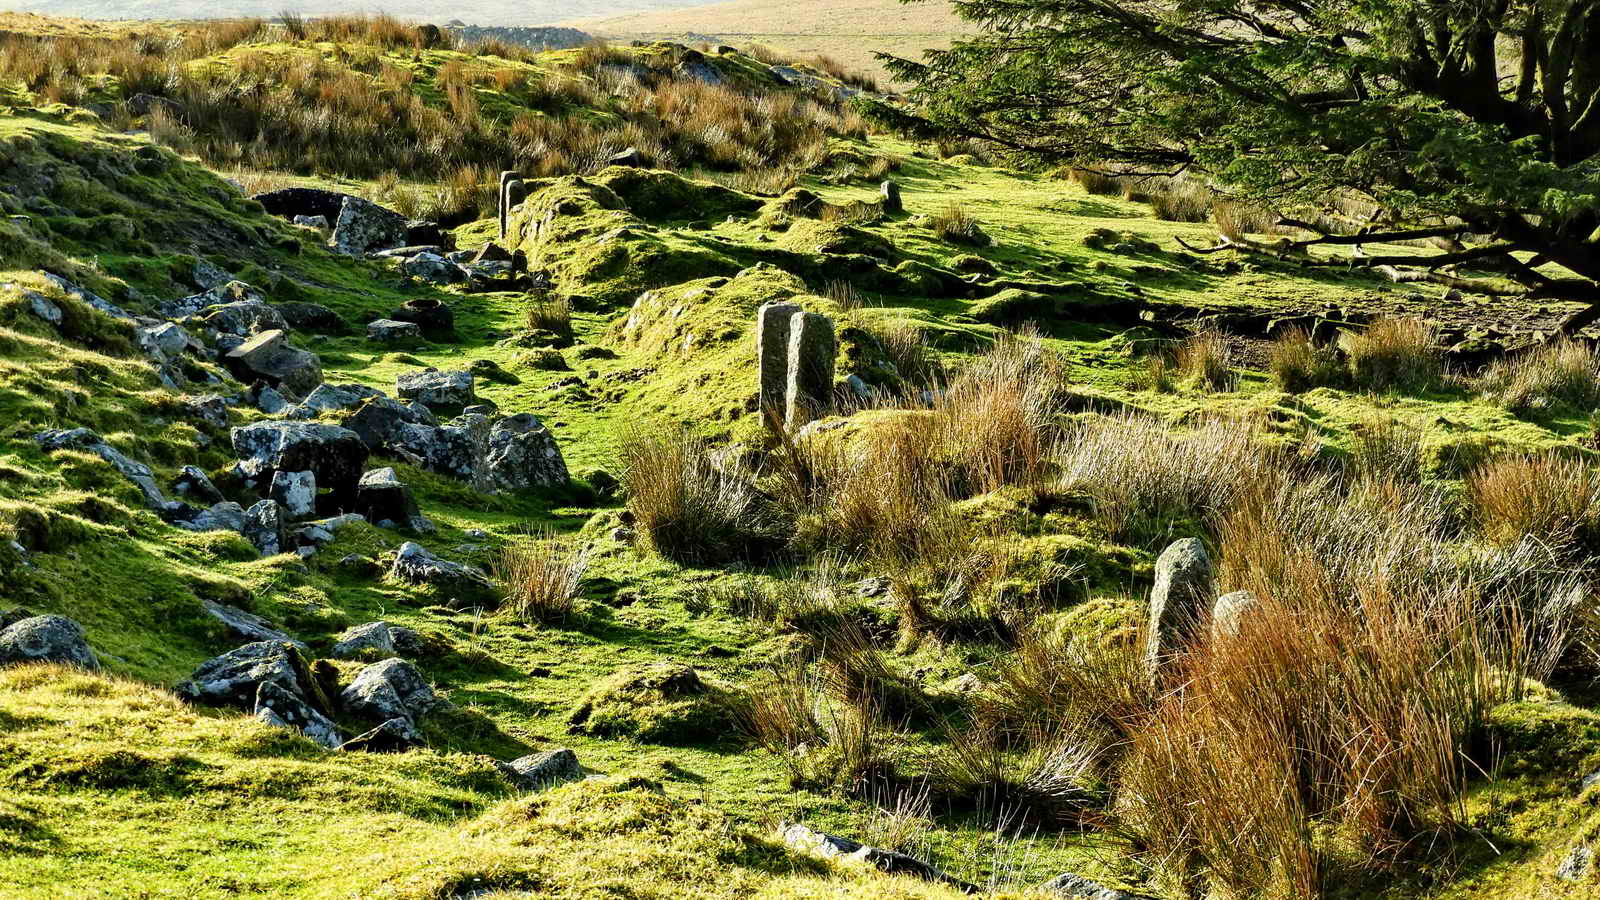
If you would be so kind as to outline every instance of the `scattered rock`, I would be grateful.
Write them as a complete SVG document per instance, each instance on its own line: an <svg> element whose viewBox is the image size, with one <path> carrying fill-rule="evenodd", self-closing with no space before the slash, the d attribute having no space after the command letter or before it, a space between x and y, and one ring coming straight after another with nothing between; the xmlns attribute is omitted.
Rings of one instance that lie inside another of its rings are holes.
<svg viewBox="0 0 1600 900"><path fill-rule="evenodd" d="M255 717L271 726L296 730L327 749L339 749L344 739L334 723L314 707L302 696L273 681L263 681L257 688L254 710Z"/></svg>
<svg viewBox="0 0 1600 900"><path fill-rule="evenodd" d="M467 281L469 276L465 269L435 253L424 252L412 256L404 261L401 266L402 270L420 280L435 284L457 284Z"/></svg>
<svg viewBox="0 0 1600 900"><path fill-rule="evenodd" d="M34 440L47 452L55 452L65 450L80 450L99 456L140 489L149 507L163 513L173 512L177 505L167 500L155 480L153 471L146 465L133 460L103 441L97 433L87 428L77 428L44 432L34 436Z"/></svg>
<svg viewBox="0 0 1600 900"><path fill-rule="evenodd" d="M329 705L299 651L293 644L280 641L265 641L247 644L208 660L195 669L189 680L180 683L175 690L179 696L189 701L231 706L254 712L260 685L270 683L303 700L318 712L325 715L330 712Z"/></svg>
<svg viewBox="0 0 1600 900"><path fill-rule="evenodd" d="M891 180L885 180L880 187L880 192L882 207L885 213L893 215L904 212L904 207L901 189L897 183Z"/></svg>
<svg viewBox="0 0 1600 900"><path fill-rule="evenodd" d="M339 749L348 752L377 752L388 753L403 752L424 743L421 733L413 722L403 717L395 717L344 743Z"/></svg>
<svg viewBox="0 0 1600 900"><path fill-rule="evenodd" d="M285 330L269 330L258 335L228 352L222 361L232 374L243 382L264 381L290 398L303 398L323 382L321 365L314 353L290 346Z"/></svg>
<svg viewBox="0 0 1600 900"><path fill-rule="evenodd" d="M171 523L178 527L194 532L228 531L242 534L245 524L246 511L239 503L225 501L216 503L203 510L190 510L173 518Z"/></svg>
<svg viewBox="0 0 1600 900"><path fill-rule="evenodd" d="M404 583L421 586L429 586L444 593L454 595L458 600L466 602L492 594L493 584L484 573L476 568L456 562L441 559L415 542L407 542L400 547L391 569L391 576Z"/></svg>
<svg viewBox="0 0 1600 900"><path fill-rule="evenodd" d="M301 332L326 333L333 333L342 331L345 325L336 312L324 305L308 302L294 301L278 304L277 309L289 327Z"/></svg>
<svg viewBox="0 0 1600 900"><path fill-rule="evenodd" d="M960 880L927 863L905 854L867 846L855 841L815 831L801 824L786 824L780 825L780 836L787 845L795 849L816 854L828 859L847 858L863 861L886 873L910 875L932 882L945 884L969 893L977 892L977 887Z"/></svg>
<svg viewBox="0 0 1600 900"><path fill-rule="evenodd" d="M340 693L340 705L349 713L375 723L381 723L398 718L414 724L438 705L439 701L431 687L412 663L398 658L390 658L365 667L353 682Z"/></svg>
<svg viewBox="0 0 1600 900"><path fill-rule="evenodd" d="M230 424L229 403L222 398L215 396L187 397L184 402L184 409L188 417L214 429L220 430L226 428Z"/></svg>
<svg viewBox="0 0 1600 900"><path fill-rule="evenodd" d="M1593 850L1584 844L1573 847L1569 854L1564 858L1555 871L1555 878L1566 881L1576 881L1586 878L1593 866L1594 856Z"/></svg>
<svg viewBox="0 0 1600 900"><path fill-rule="evenodd" d="M288 412L287 417L298 419L312 419L329 412L339 412L356 409L369 399L385 397L381 391L362 385L351 383L337 385L324 383L317 388L292 410Z"/></svg>
<svg viewBox="0 0 1600 900"><path fill-rule="evenodd" d="M1072 873L1065 873L1041 885L1039 891L1077 900L1152 900L1154 898L1105 887L1091 880Z"/></svg>
<svg viewBox="0 0 1600 900"><path fill-rule="evenodd" d="M304 651L306 646L275 627L267 620L253 613L209 600L202 600L202 605L206 612L223 624L231 634L250 642L286 642L295 645L298 650Z"/></svg>
<svg viewBox="0 0 1600 900"><path fill-rule="evenodd" d="M570 483L570 475L561 452L552 433L533 414L523 413L505 418L495 424L489 436L486 463L488 475L496 488L511 491L559 487Z"/></svg>
<svg viewBox="0 0 1600 900"><path fill-rule="evenodd" d="M258 502L245 511L241 534L264 556L273 556L290 550L287 536L286 519L283 508L277 501L268 499Z"/></svg>
<svg viewBox="0 0 1600 900"><path fill-rule="evenodd" d="M392 313L391 319L415 324L425 333L433 335L448 334L454 330L454 314L450 307L437 299L429 298L420 298L407 301Z"/></svg>
<svg viewBox="0 0 1600 900"><path fill-rule="evenodd" d="M177 493L207 504L216 504L224 501L224 497L204 471L193 465L186 465L181 468L174 482L174 488Z"/></svg>
<svg viewBox="0 0 1600 900"><path fill-rule="evenodd" d="M58 615L45 615L22 619L0 630L0 666L36 662L65 663L93 670L100 668L98 661L88 643L83 628L74 620Z"/></svg>
<svg viewBox="0 0 1600 900"><path fill-rule="evenodd" d="M261 487L269 484L276 471L313 472L317 485L333 494L335 507L349 507L369 453L367 446L356 431L339 426L321 423L284 421L264 421L234 428L231 434L233 448L240 459L239 469L241 476Z"/></svg>
<svg viewBox="0 0 1600 900"><path fill-rule="evenodd" d="M200 318L204 324L220 333L247 336L259 335L265 332L287 330L290 324L278 309L258 299L251 299L227 303L203 309Z"/></svg>
<svg viewBox="0 0 1600 900"><path fill-rule="evenodd" d="M269 498L279 503L290 520L299 520L307 518L315 514L317 492L315 474L309 471L291 472L281 470L274 472L269 489Z"/></svg>
<svg viewBox="0 0 1600 900"><path fill-rule="evenodd" d="M630 147L607 158L606 165L636 168L643 168L647 164L644 155L637 147Z"/></svg>
<svg viewBox="0 0 1600 900"><path fill-rule="evenodd" d="M463 415L443 426L401 424L388 443L389 450L407 462L436 473L468 481L483 492L492 492L493 488L485 467L491 427L487 417L480 415Z"/></svg>
<svg viewBox="0 0 1600 900"><path fill-rule="evenodd" d="M438 420L422 405L417 403L403 404L386 396L367 401L351 416L345 420L345 426L358 435L362 442L372 451L383 450L396 440L405 424L429 427L438 427Z"/></svg>
<svg viewBox="0 0 1600 900"><path fill-rule="evenodd" d="M1187 644L1201 616L1207 598L1211 596L1212 564L1203 543L1198 538L1184 538L1169 545L1158 558L1155 567L1155 582L1150 601L1145 662L1149 677L1156 679L1163 665Z"/></svg>
<svg viewBox="0 0 1600 900"><path fill-rule="evenodd" d="M412 345L420 341L423 336L421 328L415 323L384 318L371 321L367 327L367 335L369 340L375 343L390 345Z"/></svg>
<svg viewBox="0 0 1600 900"><path fill-rule="evenodd" d="M497 767L514 786L525 791L538 791L582 778L582 770L576 755L571 749L562 748L528 755L506 763L497 763Z"/></svg>
<svg viewBox="0 0 1600 900"><path fill-rule="evenodd" d="M400 375L397 379L397 393L403 399L416 401L430 408L461 408L476 402L474 378L471 372L427 370Z"/></svg>
<svg viewBox="0 0 1600 900"><path fill-rule="evenodd" d="M436 530L435 525L421 513L411 490L407 484L399 480L392 466L366 472L358 483L355 508L371 522L378 523L387 521L421 534L433 534Z"/></svg>
<svg viewBox="0 0 1600 900"><path fill-rule="evenodd" d="M420 639L415 631L383 621L375 621L351 628L341 634L331 653L334 658L349 659L414 655L420 648Z"/></svg>
<svg viewBox="0 0 1600 900"><path fill-rule="evenodd" d="M293 224L300 226L315 228L319 230L326 230L330 227L328 218L322 216L314 216L298 215L293 218Z"/></svg>
<svg viewBox="0 0 1600 900"><path fill-rule="evenodd" d="M1223 595L1216 600L1212 610L1212 639L1216 640L1226 637L1234 637L1238 635L1242 624L1245 619L1259 611L1260 605L1258 598L1249 590L1242 590Z"/></svg>

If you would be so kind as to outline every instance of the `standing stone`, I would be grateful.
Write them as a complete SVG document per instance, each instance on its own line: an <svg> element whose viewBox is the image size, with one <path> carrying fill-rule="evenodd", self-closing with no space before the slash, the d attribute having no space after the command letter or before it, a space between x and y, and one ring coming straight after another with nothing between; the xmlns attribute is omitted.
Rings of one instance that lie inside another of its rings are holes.
<svg viewBox="0 0 1600 900"><path fill-rule="evenodd" d="M515 206L523 202L526 198L528 193L526 185L514 171L505 171L500 174L499 193L499 235L501 242L506 239L509 227L511 213Z"/></svg>
<svg viewBox="0 0 1600 900"><path fill-rule="evenodd" d="M280 470L274 473L269 490L270 497L282 506L290 518L295 520L309 518L315 513L316 490L316 482L314 473L310 471L289 472Z"/></svg>
<svg viewBox="0 0 1600 900"><path fill-rule="evenodd" d="M1212 640L1238 636L1244 621L1260 611L1259 599L1249 590L1242 590L1223 595L1216 600L1212 612Z"/></svg>
<svg viewBox="0 0 1600 900"><path fill-rule="evenodd" d="M1211 594L1212 565L1203 543L1198 538L1184 538L1169 545L1158 558L1155 568L1155 584L1151 594L1145 658L1147 672L1153 682L1157 679L1161 668L1189 642Z"/></svg>
<svg viewBox="0 0 1600 900"><path fill-rule="evenodd" d="M901 189L897 183L891 180L885 180L881 186L881 200L884 212L891 215L900 213L904 211Z"/></svg>
<svg viewBox="0 0 1600 900"><path fill-rule="evenodd" d="M757 351L759 375L760 409L778 414L785 412L788 379L790 324L792 316L803 311L800 306L789 303L769 303L759 308L757 327Z"/></svg>
<svg viewBox="0 0 1600 900"><path fill-rule="evenodd" d="M786 427L792 431L824 415L831 405L837 344L832 320L824 315L799 311L790 318L785 417Z"/></svg>

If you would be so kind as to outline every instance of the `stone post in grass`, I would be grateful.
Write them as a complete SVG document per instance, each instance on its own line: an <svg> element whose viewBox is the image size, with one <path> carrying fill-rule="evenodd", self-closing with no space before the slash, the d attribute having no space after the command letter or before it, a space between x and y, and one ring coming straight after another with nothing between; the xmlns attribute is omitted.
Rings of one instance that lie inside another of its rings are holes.
<svg viewBox="0 0 1600 900"><path fill-rule="evenodd" d="M791 432L827 413L831 405L837 345L833 320L824 315L807 312L796 312L790 318L786 391L785 426Z"/></svg>
<svg viewBox="0 0 1600 900"><path fill-rule="evenodd" d="M759 408L767 423L771 424L786 414L789 361L790 325L792 317L803 310L798 305L790 303L769 303L759 308L757 324L757 341Z"/></svg>
<svg viewBox="0 0 1600 900"><path fill-rule="evenodd" d="M1155 566L1155 581L1150 600L1146 642L1145 661L1148 678L1159 688L1162 681L1162 671L1187 645L1196 633L1212 597L1212 563L1203 543L1198 538L1185 538L1172 543L1159 556Z"/></svg>

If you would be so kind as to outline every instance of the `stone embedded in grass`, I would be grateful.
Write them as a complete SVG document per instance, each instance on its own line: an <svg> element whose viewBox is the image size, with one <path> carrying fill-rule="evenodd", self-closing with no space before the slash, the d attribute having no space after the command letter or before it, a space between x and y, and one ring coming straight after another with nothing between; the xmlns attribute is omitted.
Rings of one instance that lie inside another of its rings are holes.
<svg viewBox="0 0 1600 900"><path fill-rule="evenodd" d="M452 332L455 325L455 316L450 306L434 298L414 298L405 302L391 313L390 318L398 321L415 323L423 332L430 334L439 334Z"/></svg>
<svg viewBox="0 0 1600 900"><path fill-rule="evenodd" d="M465 269L435 253L423 252L409 257L400 265L403 271L420 280L431 283L444 285L461 283L467 281L469 276Z"/></svg>
<svg viewBox="0 0 1600 900"><path fill-rule="evenodd" d="M424 740L415 723L403 717L396 717L384 721L375 727L343 743L338 749L347 752L367 752L390 753L401 752L423 744Z"/></svg>
<svg viewBox="0 0 1600 900"><path fill-rule="evenodd" d="M254 711L260 685L270 683L301 699L324 715L331 712L330 706L297 648L292 644L280 641L261 641L247 644L208 660L196 668L189 679L176 686L176 692L181 698L194 702L204 702Z"/></svg>
<svg viewBox="0 0 1600 900"><path fill-rule="evenodd" d="M339 749L344 740L336 725L301 696L272 681L265 681L258 685L253 713L258 720L275 727L297 730L326 749Z"/></svg>
<svg viewBox="0 0 1600 900"><path fill-rule="evenodd" d="M1145 658L1146 671L1153 681L1158 679L1163 666L1188 644L1211 596L1212 563L1203 543L1198 538L1185 538L1171 543L1158 558L1155 567L1155 582L1150 599Z"/></svg>
<svg viewBox="0 0 1600 900"><path fill-rule="evenodd" d="M99 663L88 643L82 626L72 619L56 615L47 615L21 619L0 630L0 665L40 662L66 663L88 669L99 669Z"/></svg>
<svg viewBox="0 0 1600 900"><path fill-rule="evenodd" d="M204 308L200 314L200 322L220 333L251 336L274 330L287 330L290 324L278 309L258 299L252 298Z"/></svg>
<svg viewBox="0 0 1600 900"><path fill-rule="evenodd" d="M1575 881L1584 879L1593 867L1594 853L1588 845L1578 845L1573 847L1569 853L1560 863L1554 873L1556 878L1565 881Z"/></svg>
<svg viewBox="0 0 1600 900"><path fill-rule="evenodd" d="M320 385L300 403L286 413L286 418L299 419L314 419L325 413L356 409L368 400L387 396L379 390L355 383L337 384L324 383Z"/></svg>
<svg viewBox="0 0 1600 900"><path fill-rule="evenodd" d="M293 399L303 398L323 382L322 369L315 354L289 345L286 332L277 329L264 332L232 349L223 359L224 366L237 378L245 382L263 381Z"/></svg>
<svg viewBox="0 0 1600 900"><path fill-rule="evenodd" d="M350 416L345 420L344 425L359 436L368 449L375 452L386 448L399 435L403 425L414 425L437 428L439 422L426 407L419 403L402 403L387 397L375 397L364 403Z"/></svg>
<svg viewBox="0 0 1600 900"><path fill-rule="evenodd" d="M403 374L397 377L397 393L401 399L416 401L430 408L459 409L476 402L475 379L472 373L467 371L443 371L428 369L423 371Z"/></svg>
<svg viewBox="0 0 1600 900"><path fill-rule="evenodd" d="M253 642L285 642L293 644L300 650L305 650L305 644L292 638L281 630L276 628L266 619L235 607L203 599L202 606L206 612L223 625L234 636Z"/></svg>
<svg viewBox="0 0 1600 900"><path fill-rule="evenodd" d="M566 747L521 757L508 763L497 762L496 766L514 786L523 791L539 791L582 778L582 769L575 752Z"/></svg>
<svg viewBox="0 0 1600 900"><path fill-rule="evenodd" d="M400 546L390 570L391 577L405 584L429 587L449 597L453 604L463 606L491 599L494 592L494 585L481 570L457 562L441 559L415 542L408 542Z"/></svg>
<svg viewBox="0 0 1600 900"><path fill-rule="evenodd" d="M351 715L379 724L398 718L416 725L441 702L420 672L412 663L398 658L390 658L366 666L351 684L342 691L339 698L341 707Z"/></svg>
<svg viewBox="0 0 1600 900"><path fill-rule="evenodd" d="M820 314L799 311L790 318L788 364L785 399L785 426L792 431L826 414L831 407L837 344L832 319Z"/></svg>
<svg viewBox="0 0 1600 900"><path fill-rule="evenodd" d="M490 420L485 416L465 414L442 426L430 426L402 423L388 442L388 449L412 464L436 473L470 482L477 490L493 492L494 486L486 464L491 432Z"/></svg>
<svg viewBox="0 0 1600 900"><path fill-rule="evenodd" d="M153 471L145 464L133 460L103 441L97 433L87 428L76 428L42 432L33 437L44 451L80 450L99 456L139 489L149 507L164 514L175 512L181 505L167 500L155 480Z"/></svg>
<svg viewBox="0 0 1600 900"><path fill-rule="evenodd" d="M1212 609L1212 640L1237 636L1246 620L1259 613L1261 607L1258 598L1249 590L1242 590L1219 596Z"/></svg>
<svg viewBox="0 0 1600 900"><path fill-rule="evenodd" d="M1039 892L1076 900L1153 900L1153 898L1106 887L1096 882L1073 873L1064 873L1040 885Z"/></svg>
<svg viewBox="0 0 1600 900"><path fill-rule="evenodd" d="M911 875L931 882L945 884L967 893L976 893L978 888L952 876L930 864L903 853L868 846L856 841L819 832L800 824L782 823L779 829L780 838L790 847L830 859L845 858L862 861L887 874Z"/></svg>
<svg viewBox="0 0 1600 900"><path fill-rule="evenodd" d="M562 487L570 483L570 475L563 456L553 434L538 418L529 413L521 413L501 420L495 424L489 435L484 464L488 476L496 489L514 491Z"/></svg>
<svg viewBox="0 0 1600 900"><path fill-rule="evenodd" d="M883 211L888 214L895 215L904 211L904 205L900 186L892 180L885 180L880 187L880 194Z"/></svg>
<svg viewBox="0 0 1600 900"><path fill-rule="evenodd" d="M423 335L421 327L415 323L386 318L371 321L367 327L367 336L369 341L380 344L402 346L411 346L422 341Z"/></svg>
<svg viewBox="0 0 1600 900"><path fill-rule="evenodd" d="M375 621L348 629L340 635L331 652L332 657L339 659L386 658L396 656L414 656L422 650L421 638L414 630L384 621Z"/></svg>

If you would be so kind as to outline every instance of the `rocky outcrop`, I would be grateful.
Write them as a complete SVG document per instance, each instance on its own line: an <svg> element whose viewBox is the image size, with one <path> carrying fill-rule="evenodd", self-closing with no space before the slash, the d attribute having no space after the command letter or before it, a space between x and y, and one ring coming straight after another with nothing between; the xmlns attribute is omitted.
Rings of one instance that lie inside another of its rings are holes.
<svg viewBox="0 0 1600 900"><path fill-rule="evenodd" d="M254 706L254 714L258 720L275 727L296 730L327 749L339 749L343 743L343 737L336 725L303 697L293 693L276 683L266 682L259 685Z"/></svg>
<svg viewBox="0 0 1600 900"><path fill-rule="evenodd" d="M362 749L383 750L400 750L421 743L420 724L424 716L435 708L440 702L432 689L413 664L399 658L389 658L365 667L353 682L340 693L340 705L348 714L377 724L378 728L360 738Z"/></svg>
<svg viewBox="0 0 1600 900"><path fill-rule="evenodd" d="M250 642L284 642L294 644L298 650L304 651L306 646L275 627L267 620L253 613L209 600L202 600L202 605L206 612L219 622L234 636Z"/></svg>
<svg viewBox="0 0 1600 900"><path fill-rule="evenodd" d="M177 686L176 693L185 700L244 709L274 726L298 728L323 746L333 748L342 743L342 737L329 718L330 705L294 644L278 641L264 641L247 644L202 663L187 680Z"/></svg>
<svg viewBox="0 0 1600 900"><path fill-rule="evenodd" d="M167 499L159 487L149 466L131 459L105 442L96 432L86 428L76 428L43 432L34 436L34 440L46 452L76 450L94 454L108 463L124 477L138 487L149 507L160 512L167 513L173 511L177 505Z"/></svg>
<svg viewBox="0 0 1600 900"><path fill-rule="evenodd" d="M358 435L361 441L371 450L375 452L386 449L399 435L403 425L437 427L439 422L426 407L418 403L402 403L387 397L378 397L365 402L355 413L345 420L345 426Z"/></svg>
<svg viewBox="0 0 1600 900"><path fill-rule="evenodd" d="M83 628L74 620L58 615L45 615L25 618L8 625L0 633L0 666L36 662L61 663L92 670L100 668L98 659L89 645Z"/></svg>

